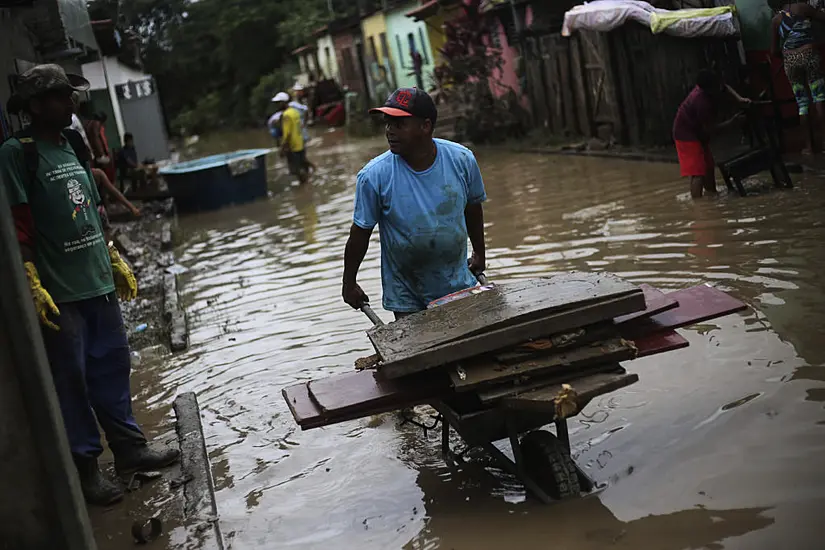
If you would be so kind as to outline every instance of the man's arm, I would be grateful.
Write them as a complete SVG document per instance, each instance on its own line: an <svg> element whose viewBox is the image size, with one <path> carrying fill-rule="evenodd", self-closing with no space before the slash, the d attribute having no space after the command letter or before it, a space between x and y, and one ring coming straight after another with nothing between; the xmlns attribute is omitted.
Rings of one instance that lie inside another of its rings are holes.
<svg viewBox="0 0 825 550"><path fill-rule="evenodd" d="M472 257L467 261L471 272L476 275L482 273L486 267L486 252L484 236L484 224L482 203L486 200L487 196L480 170L474 155L470 154L465 157L466 180L468 201L464 213L467 230L473 249Z"/></svg>
<svg viewBox="0 0 825 550"><path fill-rule="evenodd" d="M342 297L347 304L356 309L360 308L363 304L369 302L369 298L356 282L359 269L369 247L369 241L372 233L372 229L364 229L353 223L350 230L350 235L346 244L344 258L344 267Z"/></svg>
<svg viewBox="0 0 825 550"><path fill-rule="evenodd" d="M470 270L476 275L483 272L486 267L486 254L484 234L484 225L483 208L481 203L469 204L465 209L464 215L468 233L473 249L472 257L469 264Z"/></svg>

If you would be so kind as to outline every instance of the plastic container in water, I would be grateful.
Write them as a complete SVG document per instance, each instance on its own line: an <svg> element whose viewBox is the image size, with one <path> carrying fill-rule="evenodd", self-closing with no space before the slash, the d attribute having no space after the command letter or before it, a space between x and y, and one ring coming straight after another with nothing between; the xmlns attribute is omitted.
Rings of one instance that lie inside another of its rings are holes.
<svg viewBox="0 0 825 550"><path fill-rule="evenodd" d="M163 176L176 203L178 210L184 212L218 209L231 204L245 203L267 196L267 186L265 157L272 150L266 149L252 149L211 156L166 166L158 172Z"/></svg>

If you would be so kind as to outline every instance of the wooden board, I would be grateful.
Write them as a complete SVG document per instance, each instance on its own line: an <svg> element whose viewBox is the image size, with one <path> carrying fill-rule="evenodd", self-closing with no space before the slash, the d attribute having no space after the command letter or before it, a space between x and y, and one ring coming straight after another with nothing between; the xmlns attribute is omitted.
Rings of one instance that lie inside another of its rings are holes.
<svg viewBox="0 0 825 550"><path fill-rule="evenodd" d="M617 317L608 323L579 328L563 335L555 335L549 338L541 338L499 353L495 358L500 362L510 364L556 352L558 347L570 347L608 339L619 335L619 324L650 316L678 307L678 302L657 289L643 283L640 287L645 297L646 309L633 313ZM560 346L555 342L561 336L566 342L566 346Z"/></svg>
<svg viewBox="0 0 825 550"><path fill-rule="evenodd" d="M597 374L583 378L570 384L578 395L576 401L580 411L595 397L630 385L638 381L638 375L625 373L612 373L610 374ZM555 410L555 398L562 390L561 383L518 395L504 398L501 402L507 408L548 413L552 414Z"/></svg>
<svg viewBox="0 0 825 550"><path fill-rule="evenodd" d="M614 319L615 324L620 324L641 318L648 317L676 308L679 305L677 300L671 296L647 284L639 284L640 287L645 297L646 306L644 310L621 316Z"/></svg>
<svg viewBox="0 0 825 550"><path fill-rule="evenodd" d="M575 110L577 115L578 125L578 134L588 136L592 135L593 131L591 120L590 108L587 99L587 94L585 86L585 76L582 70L583 65L581 55L581 49L580 38L575 35L572 37L563 39L569 41L573 90L575 101Z"/></svg>
<svg viewBox="0 0 825 550"><path fill-rule="evenodd" d="M350 406L343 402L345 413L326 413L316 403L310 395L307 382L285 388L282 393L294 418L302 429L310 429L359 418L431 401L441 396L447 396L443 385L434 385L432 392L416 391L411 393L406 391L405 379L399 380L397 384L377 384L370 371L338 375L325 379L330 387L338 387L340 392L350 396ZM672 330L668 333L660 333L638 339L636 343L640 356L662 353L687 346L687 341ZM353 386L364 386L353 390L343 390ZM353 401L356 395L360 401Z"/></svg>
<svg viewBox="0 0 825 550"><path fill-rule="evenodd" d="M321 420L324 416L320 408L314 403L309 394L308 387L308 383L305 382L282 389L282 394L294 419L301 427L305 429L304 424L308 421L315 419Z"/></svg>
<svg viewBox="0 0 825 550"><path fill-rule="evenodd" d="M290 386L281 391L294 418L302 429L314 428L403 408L435 399L446 393L450 389L446 376L421 377L415 380L391 381L383 380L373 371L359 371Z"/></svg>
<svg viewBox="0 0 825 550"><path fill-rule="evenodd" d="M483 334L473 336L424 350L418 353L397 357L395 361L384 363L378 370L388 378L396 378L506 348L520 342L593 324L643 307L643 295L640 292L607 300L594 304L563 311L557 314Z"/></svg>
<svg viewBox="0 0 825 550"><path fill-rule="evenodd" d="M666 294L679 303L678 307L653 316L649 318L630 321L621 325L621 333L626 338L632 339L660 332L665 332L745 310L748 306L742 302L717 289L704 285L699 285L694 287L673 292Z"/></svg>
<svg viewBox="0 0 825 550"><path fill-rule="evenodd" d="M632 343L617 338L608 341L574 348L542 357L508 365L501 364L494 359L483 359L473 364L466 364L460 374L457 367L448 367L451 382L456 391L466 391L486 385L499 384L519 377L534 376L552 370L575 370L575 368L602 363L614 363L635 358L636 350Z"/></svg>
<svg viewBox="0 0 825 550"><path fill-rule="evenodd" d="M604 300L626 296L643 297L642 291L636 286L610 274L602 273L566 273L547 278L529 279L496 286L493 290L478 293L433 309L429 309L409 316L390 324L374 327L367 332L375 349L386 364L428 349L479 334L490 332ZM631 313L644 308L644 304L638 305L634 299L627 304L632 308L625 313Z"/></svg>
<svg viewBox="0 0 825 550"><path fill-rule="evenodd" d="M620 337L620 332L612 321L605 323L600 323L553 335L548 338L541 338L526 342L495 354L495 360L503 364L516 364L531 359L543 357L576 347Z"/></svg>
<svg viewBox="0 0 825 550"><path fill-rule="evenodd" d="M639 338L634 341L637 348L637 358L645 357L657 354L684 348L689 346L689 342L679 334L673 330L654 334Z"/></svg>
<svg viewBox="0 0 825 550"><path fill-rule="evenodd" d="M618 363L600 363L600 364L570 369L563 369L563 373L553 371L549 374L532 377L523 383L513 384L504 384L496 385L478 392L479 399L483 404L487 405L506 397L525 393L552 385L558 385L564 383L571 383L581 378L595 374L624 371Z"/></svg>
<svg viewBox="0 0 825 550"><path fill-rule="evenodd" d="M407 402L436 396L448 388L447 377L441 372L425 373L424 375L412 376L402 380L387 380L375 371L366 371L346 374L312 381L307 384L310 397L316 405L323 413L331 416L344 414L355 409L381 407L388 404L393 405L400 400Z"/></svg>

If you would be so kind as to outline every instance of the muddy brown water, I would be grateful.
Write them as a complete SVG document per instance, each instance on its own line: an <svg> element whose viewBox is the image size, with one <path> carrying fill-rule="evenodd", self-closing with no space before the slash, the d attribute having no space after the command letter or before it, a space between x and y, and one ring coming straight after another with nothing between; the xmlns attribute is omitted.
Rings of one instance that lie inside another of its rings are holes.
<svg viewBox="0 0 825 550"><path fill-rule="evenodd" d="M322 134L309 152L320 169L310 186L289 186L266 201L206 214L182 217L179 262L190 270L183 277L183 299L189 314L191 349L157 364L147 384L138 391L150 414L164 415L177 392L197 391L214 472L222 529L230 548L369 549L621 548L674 550L686 548L825 549L825 293L820 278L825 266L825 178L812 174L797 175L793 191L774 191L758 180L750 183L761 191L745 199L724 195L715 200L691 201L674 165L591 158L529 155L479 149L477 153L489 196L485 209L489 277L498 282L571 270L610 271L635 282L672 290L701 283L713 284L750 304L751 310L683 330L690 348L626 364L641 377L638 384L597 399L569 423L577 463L608 488L597 495L544 507L526 496L520 484L483 457L459 471L441 461L437 432L428 436L388 414L301 433L280 396L283 386L352 370L355 359L371 352L365 317L349 309L340 299L342 256L351 216L356 171L384 148L382 140L347 141L340 133ZM380 303L379 248L374 238L359 279L374 303ZM251 134L197 145L204 152L265 144L265 135ZM171 546L182 543L187 534L173 531ZM284 170L281 162L271 158L272 175Z"/></svg>

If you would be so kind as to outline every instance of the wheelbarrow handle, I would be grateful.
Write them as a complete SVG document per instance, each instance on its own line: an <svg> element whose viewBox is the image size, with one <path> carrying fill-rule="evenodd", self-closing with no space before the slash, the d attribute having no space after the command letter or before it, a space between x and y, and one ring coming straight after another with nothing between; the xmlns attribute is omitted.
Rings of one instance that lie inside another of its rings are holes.
<svg viewBox="0 0 825 550"><path fill-rule="evenodd" d="M364 303L359 309L367 316L374 326L380 326L384 325L383 321L380 318L374 311L368 303ZM481 285L487 285L489 281L484 273L480 273L475 276Z"/></svg>
<svg viewBox="0 0 825 550"><path fill-rule="evenodd" d="M382 326L384 323L380 318L374 311L368 303L364 303L360 308L360 309L369 319L375 326Z"/></svg>

